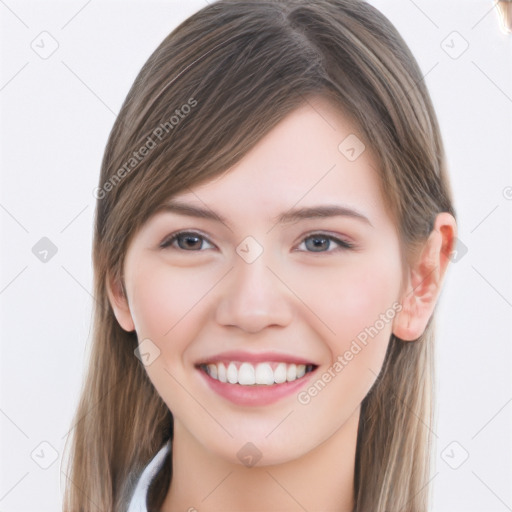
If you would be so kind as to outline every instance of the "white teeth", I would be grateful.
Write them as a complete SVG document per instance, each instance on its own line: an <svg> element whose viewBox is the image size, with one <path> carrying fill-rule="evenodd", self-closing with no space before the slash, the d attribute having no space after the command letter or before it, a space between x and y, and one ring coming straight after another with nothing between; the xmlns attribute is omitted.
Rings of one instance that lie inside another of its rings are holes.
<svg viewBox="0 0 512 512"><path fill-rule="evenodd" d="M238 383L242 385L252 385L256 383L255 376L255 369L251 364L247 363L243 363L240 367L238 371Z"/></svg>
<svg viewBox="0 0 512 512"><path fill-rule="evenodd" d="M275 383L282 383L286 382L287 375L287 371L286 364L284 363L279 363L275 370L274 371L274 379Z"/></svg>
<svg viewBox="0 0 512 512"><path fill-rule="evenodd" d="M230 363L227 369L227 378L228 382L232 384L236 384L238 381L238 371L234 363Z"/></svg>
<svg viewBox="0 0 512 512"><path fill-rule="evenodd" d="M294 364L292 364L288 366L286 376L286 380L289 382L295 380L297 376L297 366Z"/></svg>
<svg viewBox="0 0 512 512"><path fill-rule="evenodd" d="M220 382L227 383L227 378L225 365L222 363L217 364L219 365L213 365L217 367L217 371L218 373L217 378ZM211 373L209 374L214 378L215 378ZM210 364L208 367L209 368Z"/></svg>
<svg viewBox="0 0 512 512"><path fill-rule="evenodd" d="M272 363L268 362L259 363L255 366L247 362L242 362L238 368L234 362L230 362L227 367L224 363L212 363L208 364L203 367L211 377L223 383L238 384L246 386L257 385L266 385L281 384L287 382L291 382L300 378L306 374L306 365L302 364L287 364L283 362L278 363L274 363L275 369L272 369ZM313 368L309 366L309 372Z"/></svg>
<svg viewBox="0 0 512 512"><path fill-rule="evenodd" d="M214 364L209 364L208 367L209 374L214 378L217 379L218 375L217 366Z"/></svg>
<svg viewBox="0 0 512 512"><path fill-rule="evenodd" d="M259 363L256 368L255 376L256 384L261 384L270 385L274 384L274 373L269 363Z"/></svg>

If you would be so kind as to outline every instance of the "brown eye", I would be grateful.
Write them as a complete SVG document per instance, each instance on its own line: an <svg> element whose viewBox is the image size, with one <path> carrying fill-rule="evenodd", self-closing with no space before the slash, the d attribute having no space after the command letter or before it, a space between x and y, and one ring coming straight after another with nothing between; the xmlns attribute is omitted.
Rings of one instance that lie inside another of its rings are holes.
<svg viewBox="0 0 512 512"><path fill-rule="evenodd" d="M204 242L208 243L205 238L201 235L197 233L191 232L180 232L173 235L160 244L160 248L166 248L171 247L188 251L201 251ZM176 247L175 242L176 242L178 247Z"/></svg>

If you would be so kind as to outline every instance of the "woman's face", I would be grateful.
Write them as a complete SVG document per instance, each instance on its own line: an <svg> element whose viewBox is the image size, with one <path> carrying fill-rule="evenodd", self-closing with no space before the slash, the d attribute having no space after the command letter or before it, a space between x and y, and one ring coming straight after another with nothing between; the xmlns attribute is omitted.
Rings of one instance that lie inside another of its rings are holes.
<svg viewBox="0 0 512 512"><path fill-rule="evenodd" d="M200 447L227 460L241 463L244 454L262 456L260 464L273 464L293 460L313 450L359 415L359 407L381 369L396 313L400 310L401 261L398 234L381 195L376 161L355 135L355 128L324 99L318 98L289 115L234 167L221 177L172 198L172 203L185 206L156 213L135 236L127 252L124 271L129 310L122 327L135 328L148 375L173 414L177 431L184 432Z"/></svg>

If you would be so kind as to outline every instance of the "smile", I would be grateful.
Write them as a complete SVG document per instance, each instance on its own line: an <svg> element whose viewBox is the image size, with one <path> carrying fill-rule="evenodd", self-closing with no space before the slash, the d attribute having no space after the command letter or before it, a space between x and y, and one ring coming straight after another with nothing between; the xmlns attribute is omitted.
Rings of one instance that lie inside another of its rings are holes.
<svg viewBox="0 0 512 512"><path fill-rule="evenodd" d="M270 386L298 380L314 370L316 366L309 364L300 364L280 362L262 362L255 364L248 362L231 361L205 364L198 365L203 371L214 380L224 383L245 386L254 386L261 385Z"/></svg>
<svg viewBox="0 0 512 512"><path fill-rule="evenodd" d="M260 407L269 405L293 396L306 386L318 368L313 359L305 358L298 354L286 353L272 351L253 353L249 351L233 350L205 357L195 363L195 367L199 377L206 387L217 395L238 406Z"/></svg>

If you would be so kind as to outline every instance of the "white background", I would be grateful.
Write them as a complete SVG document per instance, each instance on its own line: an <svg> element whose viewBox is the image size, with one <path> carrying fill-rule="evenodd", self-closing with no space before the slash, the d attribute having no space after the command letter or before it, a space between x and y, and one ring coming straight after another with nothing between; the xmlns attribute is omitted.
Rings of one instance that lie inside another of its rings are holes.
<svg viewBox="0 0 512 512"><path fill-rule="evenodd" d="M69 1L63 2L30 2L7 0L0 2L2 53L0 85L1 159L0 223L2 228L0 289L2 336L0 355L0 512L60 510L60 463L78 397L90 334L92 289L91 244L95 201L92 192L97 185L103 149L118 110L139 69L163 38L181 21L205 5L205 0L154 2ZM511 272L512 164L512 36L500 32L497 12L491 0L372 0L398 28L418 60L438 114L447 151L458 216L459 238L468 250L450 269L439 307L437 366L438 400L434 481L434 512L497 512L512 510L512 388L511 384L512 296ZM32 253L32 248L44 236L57 246L57 253L45 264ZM57 51L44 60L30 46L44 45L47 50L58 43Z"/></svg>

